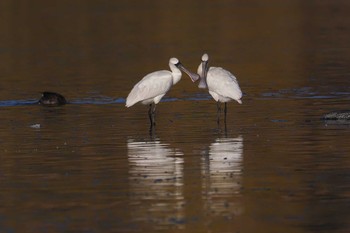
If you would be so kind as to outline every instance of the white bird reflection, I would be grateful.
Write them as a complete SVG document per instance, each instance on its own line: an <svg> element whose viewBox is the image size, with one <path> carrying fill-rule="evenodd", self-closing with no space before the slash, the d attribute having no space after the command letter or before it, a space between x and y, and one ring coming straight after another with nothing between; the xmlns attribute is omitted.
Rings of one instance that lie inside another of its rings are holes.
<svg viewBox="0 0 350 233"><path fill-rule="evenodd" d="M238 215L242 213L242 207L239 200L241 185L243 154L243 140L242 136L235 138L218 138L215 142L210 144L209 148L202 158L202 172L203 178L202 182L203 196L206 210L212 213L234 215Z"/></svg>
<svg viewBox="0 0 350 233"><path fill-rule="evenodd" d="M131 204L139 206L132 213L134 220L141 220L147 216L150 220L158 222L160 227L169 224L169 218L175 222L183 219L182 207L184 202L183 191L183 153L177 149L171 148L169 144L161 143L158 139L151 141L136 141L130 138L127 143L129 166L129 178L131 198Z"/></svg>

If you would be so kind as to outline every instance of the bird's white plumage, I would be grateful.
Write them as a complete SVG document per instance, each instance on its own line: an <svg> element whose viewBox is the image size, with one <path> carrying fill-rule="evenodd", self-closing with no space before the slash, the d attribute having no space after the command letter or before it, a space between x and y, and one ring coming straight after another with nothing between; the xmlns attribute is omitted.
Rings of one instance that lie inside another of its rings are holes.
<svg viewBox="0 0 350 233"><path fill-rule="evenodd" d="M135 85L129 94L126 100L126 107L129 107L141 101L143 104L149 104L154 102L155 104L159 103L160 99L169 91L173 84L173 80L172 73L166 70L156 71L151 73L147 75Z"/></svg>
<svg viewBox="0 0 350 233"><path fill-rule="evenodd" d="M180 61L176 58L171 58L169 61L169 66L171 71L166 70L156 71L149 74L144 77L136 84L135 84L133 88L126 99L126 107L130 107L139 102L143 104L150 104L154 103L155 104L159 103L161 99L169 90L169 89L179 81L180 81L182 74L180 70L176 66Z"/></svg>
<svg viewBox="0 0 350 233"><path fill-rule="evenodd" d="M208 88L209 93L213 97L215 101L223 102L227 102L233 100L234 100L241 104L242 93L237 80L233 74L226 70L220 67L210 67L207 73L206 77L203 77L203 67L202 63L198 66L197 72L201 77L201 79L198 87L203 88ZM207 62L209 58L207 54L202 55L202 62Z"/></svg>
<svg viewBox="0 0 350 233"><path fill-rule="evenodd" d="M207 84L209 92L216 101L225 102L232 101L230 100L235 100L239 103L243 103L241 101L242 93L237 81L236 77L228 71L220 67L210 67L208 72L207 75Z"/></svg>

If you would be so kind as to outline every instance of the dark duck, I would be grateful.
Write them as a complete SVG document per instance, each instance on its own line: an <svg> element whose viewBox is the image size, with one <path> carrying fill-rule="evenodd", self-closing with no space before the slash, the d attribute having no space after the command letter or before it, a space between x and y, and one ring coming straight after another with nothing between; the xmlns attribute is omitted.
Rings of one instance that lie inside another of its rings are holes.
<svg viewBox="0 0 350 233"><path fill-rule="evenodd" d="M39 100L39 104L45 106L58 106L66 104L67 102L65 98L65 97L60 94L54 92L50 92L44 91L46 92L42 92L42 96Z"/></svg>

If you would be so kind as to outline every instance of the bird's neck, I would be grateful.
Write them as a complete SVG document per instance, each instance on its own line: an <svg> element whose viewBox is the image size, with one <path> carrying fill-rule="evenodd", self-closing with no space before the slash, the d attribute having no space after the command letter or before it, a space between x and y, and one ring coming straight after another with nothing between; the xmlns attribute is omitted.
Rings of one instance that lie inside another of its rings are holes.
<svg viewBox="0 0 350 233"><path fill-rule="evenodd" d="M181 80L182 73L181 73L180 69L178 69L175 65L171 64L169 65L172 72L173 79L173 83L174 85Z"/></svg>
<svg viewBox="0 0 350 233"><path fill-rule="evenodd" d="M206 80L207 78L207 74L204 74L203 70L203 66L202 63L201 63L198 68L197 70L197 74L198 73L200 77L200 81L198 87L198 88L202 88L203 89L207 88L207 84Z"/></svg>
<svg viewBox="0 0 350 233"><path fill-rule="evenodd" d="M199 88L200 88L204 89L208 87L207 85L206 78L207 77L201 77L200 80L198 87Z"/></svg>

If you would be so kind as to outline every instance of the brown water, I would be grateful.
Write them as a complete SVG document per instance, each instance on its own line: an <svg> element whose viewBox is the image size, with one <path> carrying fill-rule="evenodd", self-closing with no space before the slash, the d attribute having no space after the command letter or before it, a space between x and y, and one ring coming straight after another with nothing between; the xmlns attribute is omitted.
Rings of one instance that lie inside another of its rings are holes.
<svg viewBox="0 0 350 233"><path fill-rule="evenodd" d="M19 1L3 0L0 4L0 123L0 232L270 232L350 232L350 124L323 121L319 118L330 110L349 109L350 95L349 79L350 71L350 4L346 1L228 1L66 1ZM186 76L169 92L157 108L157 126L154 133L150 136L147 107L138 104L128 109L124 107L125 98L134 84L150 71L168 69L168 58L175 56L188 68L194 71L198 65L203 52L210 53L211 65L224 67L236 75L244 93L243 104L229 103L227 126L216 124L216 105L206 91L198 89ZM46 108L33 104L44 90L56 91L66 96L70 104L62 107Z"/></svg>

